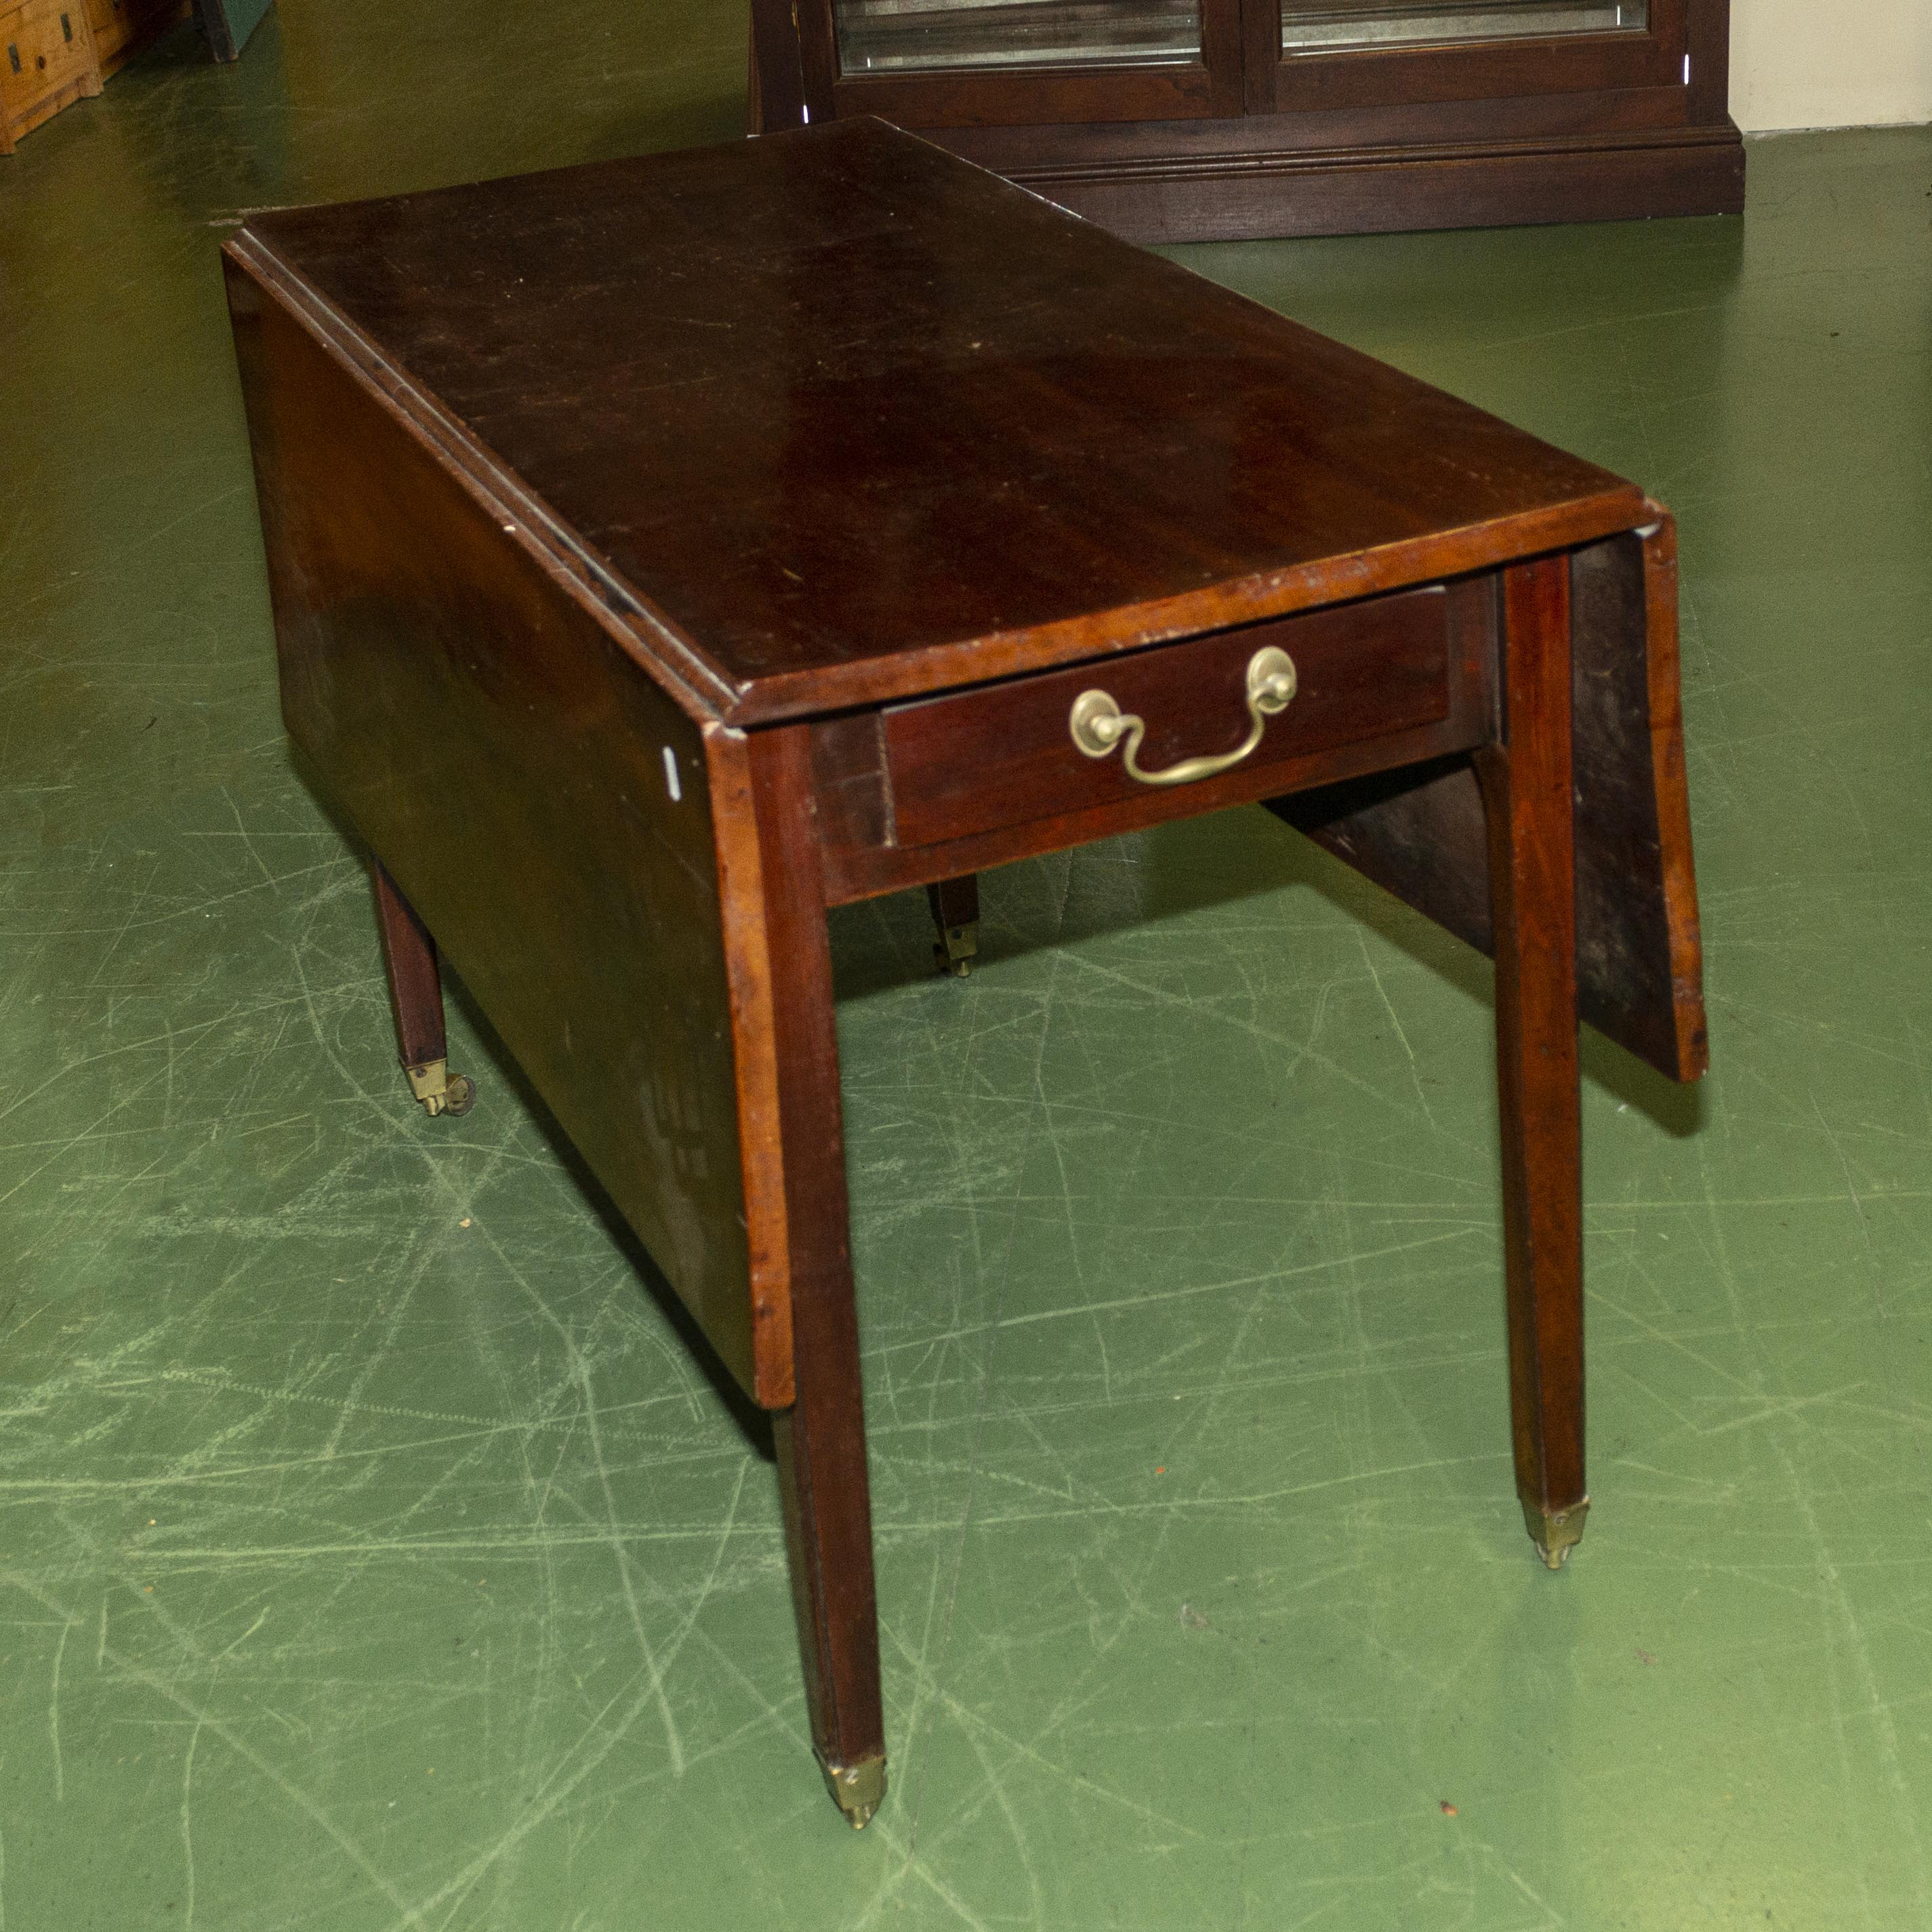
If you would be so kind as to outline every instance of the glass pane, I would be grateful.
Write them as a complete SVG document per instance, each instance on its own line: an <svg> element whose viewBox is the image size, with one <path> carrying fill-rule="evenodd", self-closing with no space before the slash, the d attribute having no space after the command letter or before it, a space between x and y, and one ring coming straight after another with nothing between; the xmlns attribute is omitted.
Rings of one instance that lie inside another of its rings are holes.
<svg viewBox="0 0 1932 1932"><path fill-rule="evenodd" d="M1394 44L1449 44L1578 33L1646 30L1648 23L1648 0L1281 0L1284 50Z"/></svg>
<svg viewBox="0 0 1932 1932"><path fill-rule="evenodd" d="M834 0L841 72L847 76L910 71L1066 66L1138 67L1198 62L1202 46L1198 0Z"/></svg>

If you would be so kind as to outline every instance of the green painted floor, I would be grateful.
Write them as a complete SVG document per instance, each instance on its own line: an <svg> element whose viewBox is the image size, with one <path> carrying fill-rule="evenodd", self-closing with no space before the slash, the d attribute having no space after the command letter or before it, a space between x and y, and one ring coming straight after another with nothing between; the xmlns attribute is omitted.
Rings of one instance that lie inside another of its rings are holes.
<svg viewBox="0 0 1932 1932"><path fill-rule="evenodd" d="M963 986L928 977L923 904L899 898L836 918L894 1786L862 1837L842 1828L809 1760L772 1475L507 1072L460 1026L483 1102L459 1123L422 1119L395 1071L365 887L284 752L260 556L214 254L237 213L734 136L742 123L742 15L687 4L577 10L283 0L238 69L214 70L182 34L0 160L0 1924L5 1928L1916 1928L1932 1918L1932 130L1757 143L1749 220L1180 250L1186 261L1643 481L1682 518L1688 720L1717 1071L1701 1096L1666 1090L1594 1042L1586 1106L1595 1513L1568 1572L1536 1564L1510 1493L1486 970L1263 820L1243 812L992 875L986 968Z"/></svg>

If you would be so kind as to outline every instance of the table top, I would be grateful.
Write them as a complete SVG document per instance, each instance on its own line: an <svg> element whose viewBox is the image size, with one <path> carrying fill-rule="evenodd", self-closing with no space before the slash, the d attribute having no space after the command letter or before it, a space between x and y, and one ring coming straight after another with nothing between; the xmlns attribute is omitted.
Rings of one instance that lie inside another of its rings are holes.
<svg viewBox="0 0 1932 1932"><path fill-rule="evenodd" d="M1486 567L1640 525L1652 514L1636 486L1096 228L882 122L858 120L740 142L382 200L256 215L230 245L231 254L387 394L459 470L526 507L533 536L572 556L654 658L719 717L745 723L924 693Z"/></svg>

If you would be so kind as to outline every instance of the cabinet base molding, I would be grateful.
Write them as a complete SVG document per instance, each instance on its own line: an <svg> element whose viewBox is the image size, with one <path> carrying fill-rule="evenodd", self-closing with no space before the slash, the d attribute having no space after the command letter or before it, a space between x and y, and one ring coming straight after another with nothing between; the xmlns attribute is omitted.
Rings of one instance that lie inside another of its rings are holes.
<svg viewBox="0 0 1932 1932"><path fill-rule="evenodd" d="M1138 154L1081 158L1028 157L1030 129L926 130L923 134L1130 240L1147 243L1251 239L1741 213L1744 202L1745 155L1739 130L1727 120L1722 125L1483 143L1461 142L1420 146Z"/></svg>
<svg viewBox="0 0 1932 1932"><path fill-rule="evenodd" d="M1595 0L1562 0L1513 16L1432 0L1199 0L1199 58L1168 65L1035 62L1021 31L1030 5L995 8L956 0L751 0L753 133L870 114L904 128L1136 242L1180 243L1741 213L1745 196L1744 146L1728 108L1730 0L1645 0L1589 32L1575 24ZM906 57L890 73L847 70L839 23L879 18L933 20L963 8L995 51L970 60L958 46L926 46L898 27ZM1318 46L1282 29L1316 13L1362 28L1347 44ZM1365 15L1431 25L1424 38L1384 41L1361 23ZM1040 15L1078 15L1090 48L1099 8L1046 8Z"/></svg>

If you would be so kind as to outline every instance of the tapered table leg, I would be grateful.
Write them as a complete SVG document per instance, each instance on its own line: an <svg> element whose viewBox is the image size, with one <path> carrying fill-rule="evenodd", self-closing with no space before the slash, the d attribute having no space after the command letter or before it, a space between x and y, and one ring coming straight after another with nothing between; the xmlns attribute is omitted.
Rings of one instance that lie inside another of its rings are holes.
<svg viewBox="0 0 1932 1932"><path fill-rule="evenodd" d="M760 856L763 944L767 950L791 1312L795 1402L772 1417L794 1601L814 1749L834 1798L855 1828L868 1822L885 1792L886 1766L866 1441L849 1230L832 970L805 729L798 727L752 734L749 753Z"/></svg>
<svg viewBox="0 0 1932 1932"><path fill-rule="evenodd" d="M1488 824L1493 923L1511 1400L1516 1480L1530 1534L1546 1563L1558 1568L1582 1534L1588 1502L1585 1484L1582 1245L1568 561L1559 556L1512 568L1505 575L1504 741L1478 756Z"/></svg>
<svg viewBox="0 0 1932 1932"><path fill-rule="evenodd" d="M402 1064L415 1096L430 1115L465 1114L474 1103L475 1088L469 1078L448 1072L446 1025L437 953L434 940L380 862L371 867L391 1004Z"/></svg>
<svg viewBox="0 0 1932 1932"><path fill-rule="evenodd" d="M810 1366L802 1347L798 1366L800 1398L792 1408L775 1414L773 1424L793 1592L815 1752L833 1797L856 1829L868 1822L885 1793L886 1768L865 1442L858 1399L856 1341L848 1288L843 1310L826 1309L830 1318L802 1325L820 1328Z"/></svg>

